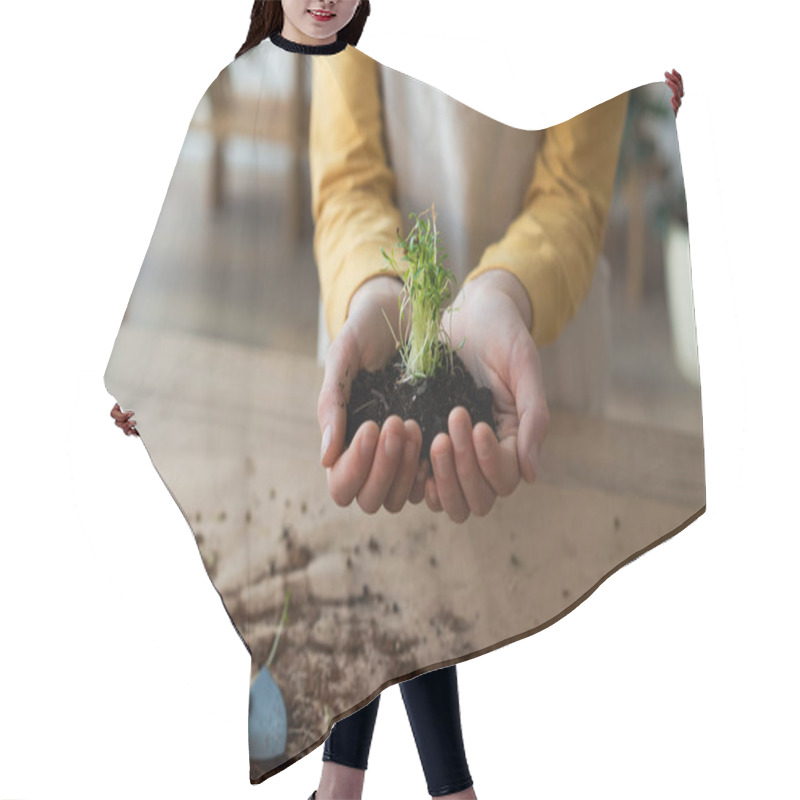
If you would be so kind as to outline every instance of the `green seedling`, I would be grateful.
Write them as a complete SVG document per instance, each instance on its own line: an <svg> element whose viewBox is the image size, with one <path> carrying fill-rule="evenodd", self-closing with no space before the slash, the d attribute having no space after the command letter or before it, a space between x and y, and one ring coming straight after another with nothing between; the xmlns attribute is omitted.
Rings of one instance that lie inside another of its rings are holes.
<svg viewBox="0 0 800 800"><path fill-rule="evenodd" d="M430 208L417 215L409 213L409 219L415 222L408 235L402 239L398 228L398 245L402 253L401 260L409 265L403 270L394 257L381 248L381 252L388 265L385 269L392 268L403 280L404 286L398 299L401 332L405 315L411 311L410 337L405 341L391 331L402 357L403 374L398 383L414 382L432 377L442 366L446 358L449 374L453 373L453 352L461 347L453 348L449 334L443 329L441 320L445 304L451 299L454 287L454 275L444 265L447 253L439 246L435 207L433 203ZM440 348L440 335L444 346ZM387 324L391 325L384 312Z"/></svg>
<svg viewBox="0 0 800 800"><path fill-rule="evenodd" d="M285 597L283 609L279 623L265 667L269 668L275 656L282 631L288 619L288 611L290 596L290 594L288 587L285 592Z"/></svg>

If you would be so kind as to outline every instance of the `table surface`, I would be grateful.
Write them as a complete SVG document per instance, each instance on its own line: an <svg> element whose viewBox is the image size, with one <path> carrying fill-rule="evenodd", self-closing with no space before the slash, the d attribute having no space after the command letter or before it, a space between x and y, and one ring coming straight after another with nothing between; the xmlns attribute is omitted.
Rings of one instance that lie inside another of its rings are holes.
<svg viewBox="0 0 800 800"><path fill-rule="evenodd" d="M123 407L135 409L144 445L194 533L206 569L252 653L254 670L263 665L273 645L287 590L291 595L290 613L271 670L293 711L292 747L303 748L327 731L327 711L350 708L371 692L424 666L441 665L485 652L542 629L578 606L619 568L683 528L705 510L703 443L699 436L553 411L536 484L521 484L510 497L498 498L489 515L457 525L421 505L407 505L400 514L364 514L356 503L341 509L329 497L325 470L319 464L320 433L315 410L324 371L313 357L241 346L218 340L129 328L120 332L106 385Z"/></svg>

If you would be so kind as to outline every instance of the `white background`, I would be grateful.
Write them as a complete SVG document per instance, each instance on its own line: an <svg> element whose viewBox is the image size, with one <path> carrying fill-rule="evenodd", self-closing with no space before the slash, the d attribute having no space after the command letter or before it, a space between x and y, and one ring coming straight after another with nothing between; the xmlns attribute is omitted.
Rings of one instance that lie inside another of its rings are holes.
<svg viewBox="0 0 800 800"><path fill-rule="evenodd" d="M679 536L617 573L572 614L544 632L459 667L464 736L478 796L485 798L797 798L797 608L797 310L798 306L796 104L789 54L797 30L788 3L602 2L376 0L360 49L507 121L536 129L561 121L628 88L660 80L668 67L682 71L687 91L678 121L689 212L705 431L708 512ZM192 536L138 441L114 428L102 377L124 309L146 250L192 113L210 81L231 61L248 28L250 0L141 0L121 3L43 0L2 6L2 248L2 513L0 549L0 798L307 798L318 781L321 749L257 788L249 785L247 751L248 657L202 567ZM383 693L364 798L426 798L424 781L397 688Z"/></svg>

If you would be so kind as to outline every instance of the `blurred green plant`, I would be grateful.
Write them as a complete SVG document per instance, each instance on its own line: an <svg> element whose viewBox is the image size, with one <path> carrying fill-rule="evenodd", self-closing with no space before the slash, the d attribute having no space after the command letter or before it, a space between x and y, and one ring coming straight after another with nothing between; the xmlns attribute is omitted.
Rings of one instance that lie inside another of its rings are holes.
<svg viewBox="0 0 800 800"><path fill-rule="evenodd" d="M670 221L677 221L687 225L686 200L680 162L674 112L670 104L671 92L665 85L654 85L650 84L630 91L627 115L621 144L617 175L618 185L625 185L632 180L638 180L645 193L643 200L648 221L653 230L662 235Z"/></svg>

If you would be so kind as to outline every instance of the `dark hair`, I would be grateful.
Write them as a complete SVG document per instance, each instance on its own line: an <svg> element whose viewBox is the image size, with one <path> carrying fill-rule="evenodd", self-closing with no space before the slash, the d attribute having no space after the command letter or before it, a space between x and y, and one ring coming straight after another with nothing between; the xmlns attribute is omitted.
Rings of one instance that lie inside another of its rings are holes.
<svg viewBox="0 0 800 800"><path fill-rule="evenodd" d="M235 59L261 43L264 39L282 31L284 22L283 10L280 0L255 0L251 13L251 21L249 30L245 41L236 54ZM358 42L370 11L370 5L369 0L361 0L353 17L347 25L338 32L337 39L345 39L349 45L355 46Z"/></svg>

